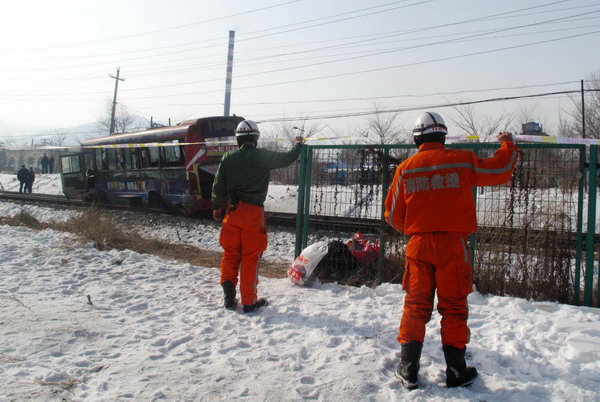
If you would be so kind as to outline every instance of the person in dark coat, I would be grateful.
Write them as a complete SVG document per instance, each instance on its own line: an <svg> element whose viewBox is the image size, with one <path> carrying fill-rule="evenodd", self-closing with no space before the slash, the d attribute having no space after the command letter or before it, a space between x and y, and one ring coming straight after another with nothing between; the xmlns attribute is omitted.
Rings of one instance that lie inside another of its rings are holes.
<svg viewBox="0 0 600 402"><path fill-rule="evenodd" d="M52 174L54 170L55 159L54 158L52 154L49 159L49 173Z"/></svg>
<svg viewBox="0 0 600 402"><path fill-rule="evenodd" d="M42 174L44 174L48 173L48 169L49 167L50 161L46 153L44 153L42 158L41 159Z"/></svg>
<svg viewBox="0 0 600 402"><path fill-rule="evenodd" d="M35 180L35 173L33 167L30 167L29 172L29 178L25 187L25 192L28 193L32 193L32 189L33 183Z"/></svg>
<svg viewBox="0 0 600 402"><path fill-rule="evenodd" d="M23 189L26 192L30 178L30 173L28 169L27 169L25 165L22 165L20 170L17 173L17 179L19 180L20 184L19 193L23 193Z"/></svg>

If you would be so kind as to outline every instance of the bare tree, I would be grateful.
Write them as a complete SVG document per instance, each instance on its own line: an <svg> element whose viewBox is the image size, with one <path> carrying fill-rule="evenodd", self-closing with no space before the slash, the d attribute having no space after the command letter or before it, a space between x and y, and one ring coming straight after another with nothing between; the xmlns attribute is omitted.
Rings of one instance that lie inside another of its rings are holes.
<svg viewBox="0 0 600 402"><path fill-rule="evenodd" d="M51 145L61 146L65 144L67 136L67 132L65 130L57 129L51 139Z"/></svg>
<svg viewBox="0 0 600 402"><path fill-rule="evenodd" d="M591 74L584 82L585 96L585 137L598 139L600 136L600 71ZM574 109L567 111L562 110L559 124L562 136L571 137L583 137L582 110L583 110L581 96L570 96Z"/></svg>
<svg viewBox="0 0 600 402"><path fill-rule="evenodd" d="M125 108L118 104L117 105L115 111L115 118L114 133L122 133L130 131L135 128L135 117ZM98 125L100 129L107 132L110 131L112 111L112 100L106 99L104 109L101 115L97 120Z"/></svg>
<svg viewBox="0 0 600 402"><path fill-rule="evenodd" d="M344 145L358 144L362 144L366 141L368 141L368 129L362 126L352 125L342 130L336 129L330 129L334 135L334 137L338 137L339 142Z"/></svg>
<svg viewBox="0 0 600 402"><path fill-rule="evenodd" d="M5 147L10 148L16 148L19 146L19 142L16 137L15 137L11 134L9 134L3 138L3 143Z"/></svg>
<svg viewBox="0 0 600 402"><path fill-rule="evenodd" d="M275 148L279 149L279 138L285 142L293 143L296 136L301 136L305 138L310 138L323 131L325 125L320 122L309 121L305 119L300 119L296 121L286 122L281 123L275 127Z"/></svg>
<svg viewBox="0 0 600 402"><path fill-rule="evenodd" d="M454 108L458 117L449 119L468 135L474 135L479 136L479 142L490 142L496 140L495 134L500 131L507 131L511 121L511 114L504 111L500 114L496 116L480 115L477 114L473 105L462 105Z"/></svg>
<svg viewBox="0 0 600 402"><path fill-rule="evenodd" d="M374 113L368 120L368 131L367 135L371 143L380 144L386 144L405 143L408 137L403 129L399 125L399 121L400 112L386 112L380 103L374 102Z"/></svg>

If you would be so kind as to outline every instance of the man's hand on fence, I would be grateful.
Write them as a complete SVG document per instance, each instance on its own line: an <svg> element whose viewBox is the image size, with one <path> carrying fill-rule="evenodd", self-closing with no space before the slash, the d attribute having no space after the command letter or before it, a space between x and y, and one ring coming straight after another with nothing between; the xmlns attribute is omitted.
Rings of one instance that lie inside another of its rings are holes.
<svg viewBox="0 0 600 402"><path fill-rule="evenodd" d="M508 141L513 141L513 138L511 133L509 132L500 132L498 135L498 141L501 143Z"/></svg>
<svg viewBox="0 0 600 402"><path fill-rule="evenodd" d="M294 143L298 143L300 144L304 143L304 138L301 136L297 136L296 138L295 136Z"/></svg>

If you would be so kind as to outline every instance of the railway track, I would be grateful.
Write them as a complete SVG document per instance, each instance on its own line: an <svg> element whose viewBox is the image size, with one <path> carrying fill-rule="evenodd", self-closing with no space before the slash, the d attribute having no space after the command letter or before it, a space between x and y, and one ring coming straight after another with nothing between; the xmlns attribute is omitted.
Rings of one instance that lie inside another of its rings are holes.
<svg viewBox="0 0 600 402"><path fill-rule="evenodd" d="M349 236L358 230L364 233L378 233L381 225L379 221L373 220L356 219L324 216L325 217L317 217L311 216L310 220L311 228L326 231L331 231L344 232ZM76 209L89 208L92 204L75 199L70 200L63 196L43 194L24 194L13 192L0 192L0 200L10 201L20 203L34 204ZM190 216L175 210L155 209L105 204L93 204L103 209L122 211L128 211L137 212L154 215L168 215L185 217L190 218ZM291 228L296 227L296 214L273 212L266 211L266 217L269 225ZM192 218L199 219L212 220L212 215L209 211L191 216Z"/></svg>
<svg viewBox="0 0 600 402"><path fill-rule="evenodd" d="M549 242L556 246L575 249L577 234L573 232L561 232L532 229L524 230L520 228L498 228L480 227L477 233L477 242L484 244L491 244L497 246L514 245L515 239L546 239L561 238L558 242ZM310 216L310 228L322 231L336 231L350 236L356 231L360 231L366 234L378 234L382 230L389 230L387 226L379 220L362 218L358 219L324 216ZM52 205L52 206L77 209L90 207L92 204L62 196L43 194L24 194L13 192L0 192L0 200L31 204ZM169 215L191 218L176 210L154 209L104 204L94 204L103 209L137 212L154 215ZM286 227L296 227L296 214L273 212L266 211L267 222L271 225ZM212 220L212 214L209 212L195 214L192 218L199 219ZM600 234L595 234L595 242L600 241ZM586 233L582 233L582 240L586 238ZM582 246L585 251L585 240Z"/></svg>
<svg viewBox="0 0 600 402"><path fill-rule="evenodd" d="M191 217L176 210L172 210L157 208L145 208L106 204L93 204L76 199L69 199L64 196L44 194L25 194L14 192L10 192L0 191L0 200L29 204L34 204L58 206L77 209L80 208L89 208L92 204L103 209L141 212L149 214L163 214L175 216ZM285 226L295 226L295 214L277 213L267 214L267 218L270 223ZM210 211L193 215L192 217L199 219L207 219L212 220L212 215Z"/></svg>

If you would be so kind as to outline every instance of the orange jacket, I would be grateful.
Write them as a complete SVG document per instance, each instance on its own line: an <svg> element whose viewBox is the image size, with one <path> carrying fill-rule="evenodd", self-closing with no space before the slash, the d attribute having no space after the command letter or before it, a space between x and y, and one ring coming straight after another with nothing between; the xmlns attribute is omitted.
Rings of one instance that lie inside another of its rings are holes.
<svg viewBox="0 0 600 402"><path fill-rule="evenodd" d="M471 151L448 149L442 144L435 142L424 143L419 148L418 153L404 161L397 169L385 201L385 220L395 229L409 235L417 233L438 232L459 232L469 234L477 230L477 221L473 187L495 185L505 183L510 179L517 160L517 148L512 141L505 141L492 158L480 159Z"/></svg>

